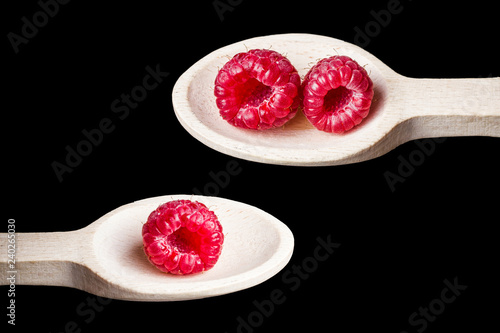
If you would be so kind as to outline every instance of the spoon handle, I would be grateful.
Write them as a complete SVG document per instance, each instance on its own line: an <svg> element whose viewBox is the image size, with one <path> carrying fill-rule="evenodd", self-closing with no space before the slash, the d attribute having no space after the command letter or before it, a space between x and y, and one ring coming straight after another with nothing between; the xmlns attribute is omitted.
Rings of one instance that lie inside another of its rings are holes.
<svg viewBox="0 0 500 333"><path fill-rule="evenodd" d="M85 267L80 264L82 255L79 231L72 231L68 232L38 233L16 233L14 237L9 238L7 233L0 234L0 278L0 284L6 284L11 283L6 279L15 276L15 284L30 285L46 285L76 287Z"/></svg>
<svg viewBox="0 0 500 333"><path fill-rule="evenodd" d="M395 102L399 104L403 115L403 121L410 121L414 138L457 136L487 136L500 137L500 77L493 78L467 79L421 79L405 78L402 82L401 92L395 96Z"/></svg>

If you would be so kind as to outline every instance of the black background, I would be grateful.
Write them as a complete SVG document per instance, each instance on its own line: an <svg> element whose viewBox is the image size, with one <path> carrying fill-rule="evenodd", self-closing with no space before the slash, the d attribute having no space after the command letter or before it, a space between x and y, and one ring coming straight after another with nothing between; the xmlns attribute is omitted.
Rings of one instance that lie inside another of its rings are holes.
<svg viewBox="0 0 500 333"><path fill-rule="evenodd" d="M16 326L7 325L8 287L0 287L0 319L10 329L44 332L63 332L68 322L73 322L81 332L101 332L131 328L223 332L284 332L306 326L311 331L455 332L459 330L488 331L498 326L498 243L497 232L500 179L498 158L499 139L484 137L450 138L435 145L435 151L392 191L383 175L387 171L397 173L401 157L407 159L419 147L412 141L375 160L344 166L307 168L266 165L233 158L212 150L191 137L176 120L171 103L171 91L178 77L196 61L217 48L243 39L270 34L294 32L313 33L354 42L356 26L362 30L375 18L370 12L385 9L390 1L233 1L233 10L224 12L221 21L211 1L138 2L116 3L73 1L59 7L59 12L15 53L6 35L10 32L20 34L24 15L30 20L41 6L32 0L17 5L3 4L3 94L3 223L6 233L8 217L16 220L16 232L44 232L73 230L86 226L113 209L139 199L166 194L189 194L211 182L210 173L224 171L228 162L236 160L242 171L215 195L255 205L285 222L295 235L296 246L289 264L276 276L255 287L232 294L202 300L168 303L127 302L115 300L83 315L75 310L96 297L83 291L57 287L16 286ZM497 8L493 2L419 1L401 0L402 12L392 15L390 23L376 32L364 48L402 75L420 78L446 78L499 76ZM67 145L74 147L83 139L82 130L96 128L102 118L110 118L116 127L88 156L59 182L51 166L54 161L64 162ZM111 102L141 83L147 66L157 66L170 75L122 121L110 109ZM456 280L468 288L427 326L410 326L408 316L440 297L445 279ZM342 245L293 289L283 279L284 273L313 255L319 237L328 238ZM255 302L267 301L275 288L282 291L286 300L256 325ZM249 314L256 327L238 327L238 316L248 322Z"/></svg>

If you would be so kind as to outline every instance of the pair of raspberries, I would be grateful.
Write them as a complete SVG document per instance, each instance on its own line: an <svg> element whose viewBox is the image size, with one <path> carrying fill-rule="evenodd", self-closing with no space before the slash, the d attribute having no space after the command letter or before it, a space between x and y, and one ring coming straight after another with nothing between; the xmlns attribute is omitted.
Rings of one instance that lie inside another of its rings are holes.
<svg viewBox="0 0 500 333"><path fill-rule="evenodd" d="M348 56L335 56L322 59L309 70L302 82L295 68L287 58L275 51L263 49L256 49L237 54L220 69L216 78L214 92L221 117L236 127L262 130L282 126L296 115L300 106L306 117L317 129L332 133L344 133L360 123L368 114L373 96L373 84L365 69Z"/></svg>

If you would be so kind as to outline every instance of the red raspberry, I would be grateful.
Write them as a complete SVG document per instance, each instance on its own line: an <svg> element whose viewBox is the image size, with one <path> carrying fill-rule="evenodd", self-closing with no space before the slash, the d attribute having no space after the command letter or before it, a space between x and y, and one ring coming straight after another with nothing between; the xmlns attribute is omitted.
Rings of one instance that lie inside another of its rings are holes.
<svg viewBox="0 0 500 333"><path fill-rule="evenodd" d="M308 120L319 130L334 133L342 133L356 126L368 115L373 95L373 84L365 69L355 61L346 56L335 56L328 58L322 59L308 71L301 86L303 111Z"/></svg>
<svg viewBox="0 0 500 333"><path fill-rule="evenodd" d="M216 78L214 92L221 117L231 124L238 127L262 130L281 126L294 117L298 109L300 102L298 91L300 87L300 77L294 67L287 58L277 52L263 49L256 49L237 54L220 69Z"/></svg>
<svg viewBox="0 0 500 333"><path fill-rule="evenodd" d="M193 274L211 269L217 262L221 252L224 239L221 226L214 212L210 211L204 204L195 201L185 200L174 200L161 205L149 215L147 222L143 225L142 232L144 250L150 262L162 271L174 274Z"/></svg>

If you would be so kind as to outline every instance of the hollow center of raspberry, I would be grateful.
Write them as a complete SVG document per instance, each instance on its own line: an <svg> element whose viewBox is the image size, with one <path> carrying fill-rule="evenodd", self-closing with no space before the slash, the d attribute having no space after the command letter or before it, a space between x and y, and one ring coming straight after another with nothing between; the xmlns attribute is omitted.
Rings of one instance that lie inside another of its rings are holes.
<svg viewBox="0 0 500 333"><path fill-rule="evenodd" d="M352 91L344 87L337 87L339 88L329 90L324 99L323 108L326 113L330 114L342 109L349 104L352 98Z"/></svg>
<svg viewBox="0 0 500 333"><path fill-rule="evenodd" d="M272 87L266 85L253 78L251 78L241 85L238 94L241 100L241 107L252 106L257 106L270 97L272 93Z"/></svg>
<svg viewBox="0 0 500 333"><path fill-rule="evenodd" d="M198 253L201 240L199 234L189 231L186 227L181 227L173 233L167 237L167 243L171 246L175 248L180 252L189 253L193 252Z"/></svg>

